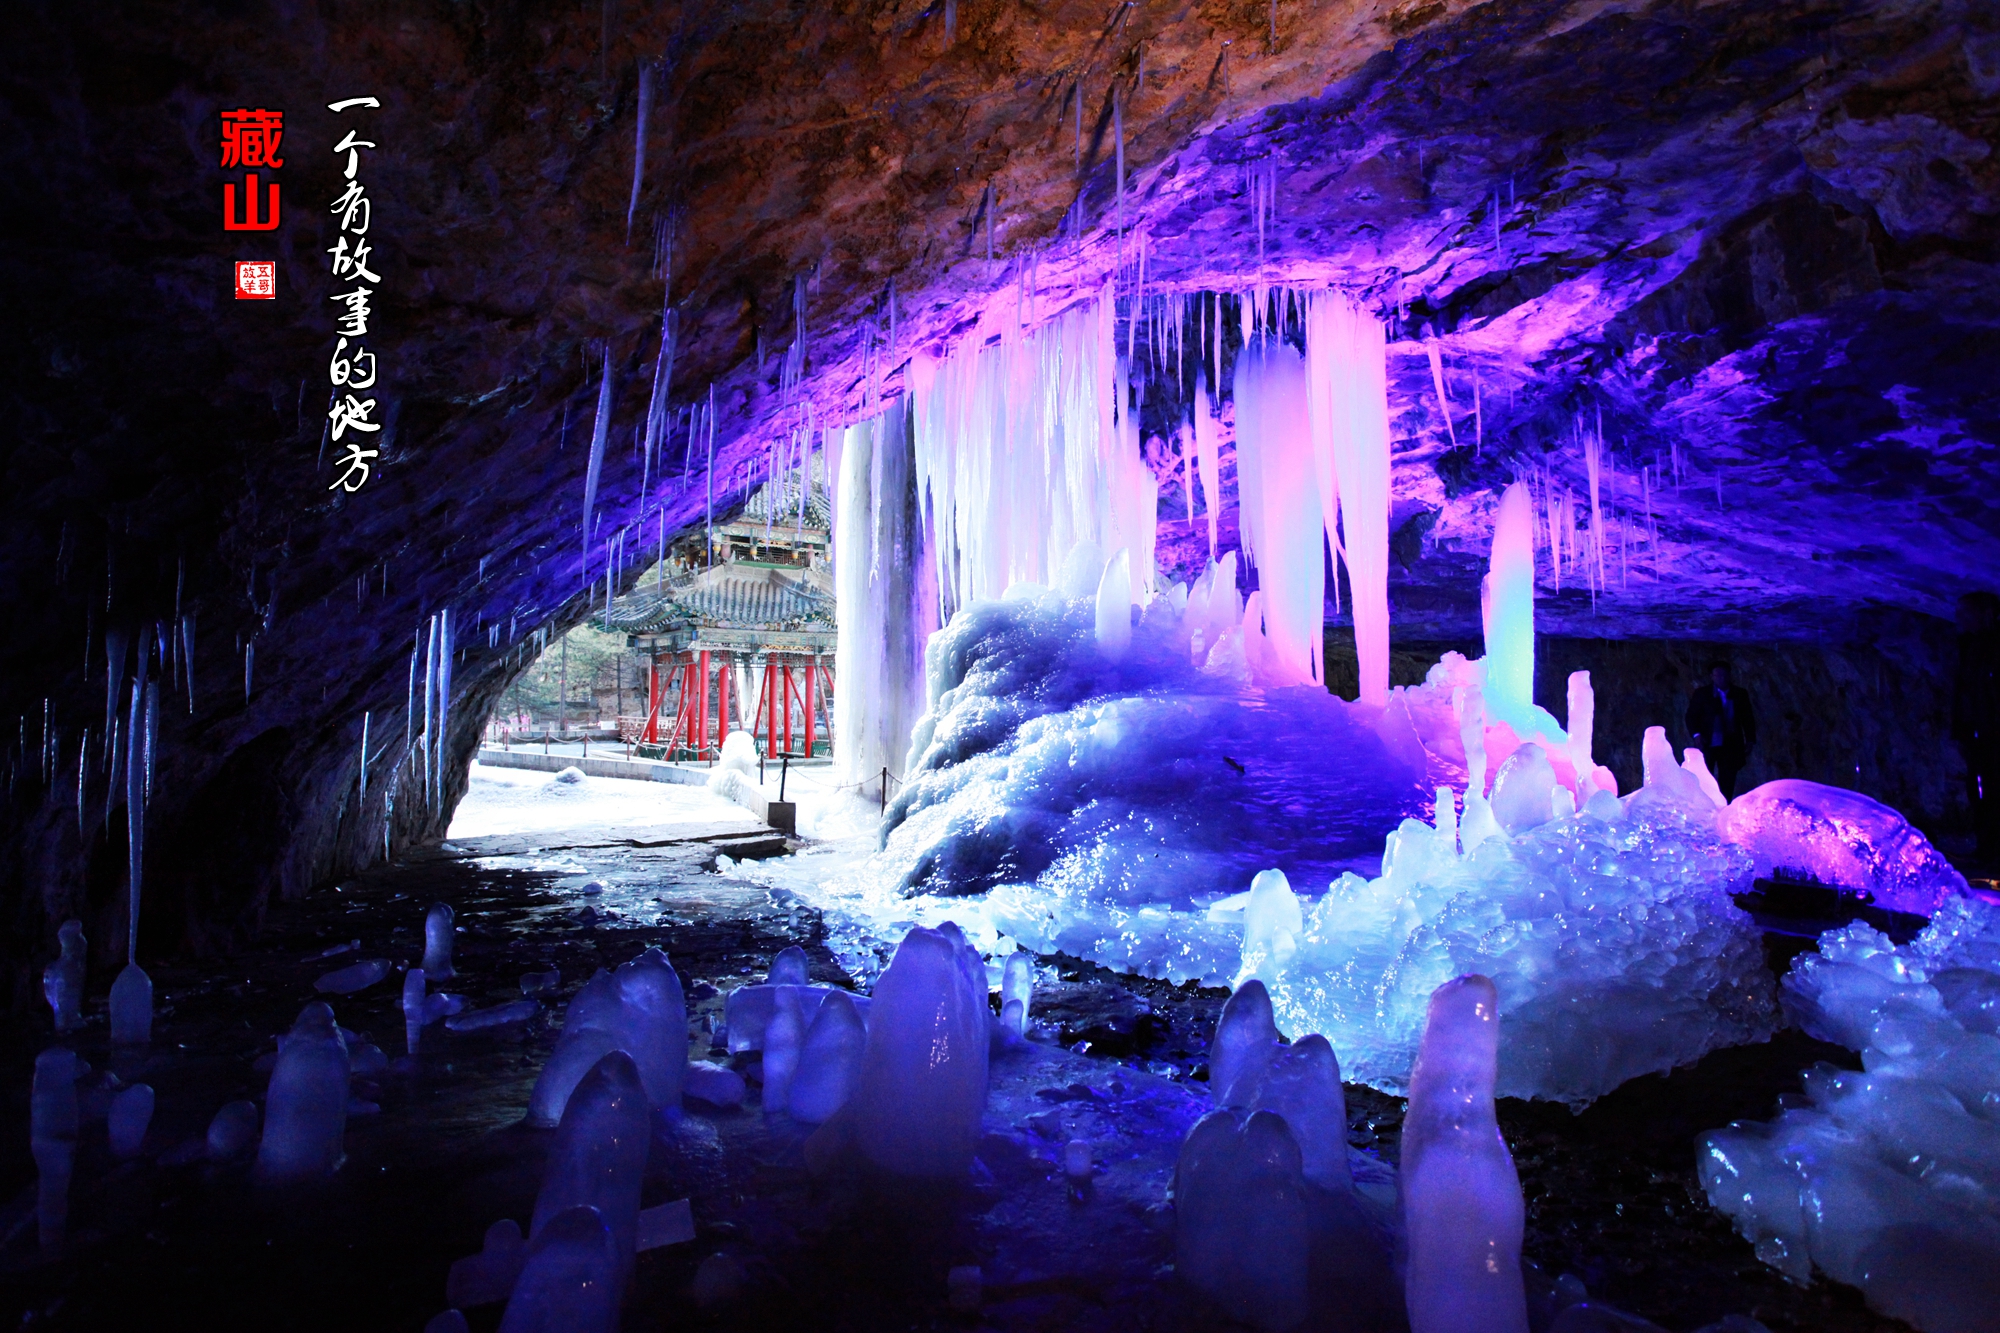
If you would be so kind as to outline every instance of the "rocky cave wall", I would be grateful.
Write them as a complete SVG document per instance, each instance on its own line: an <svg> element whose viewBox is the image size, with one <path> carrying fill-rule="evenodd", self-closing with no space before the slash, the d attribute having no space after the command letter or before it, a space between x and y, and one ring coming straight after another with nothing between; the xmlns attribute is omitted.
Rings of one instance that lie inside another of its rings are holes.
<svg viewBox="0 0 2000 1333"><path fill-rule="evenodd" d="M537 648L642 567L641 551L754 486L771 442L799 423L849 420L902 387L901 367L1139 275L1156 291L1341 284L1389 322L1399 531L1398 628L1412 642L1466 635L1495 488L1516 476L1581 488L1580 430L1604 423L1606 511L1649 534L1636 577L1584 604L1573 586L1544 604L1552 662L1570 638L1726 641L1752 681L1795 679L1806 731L1820 681L1885 682L1849 713L1875 720L1932 658L1953 597L2000 569L1993 494L2000 427L2000 166L1995 157L2000 40L1992 7L1959 0L1708 5L1641 0L1297 5L960 2L954 32L925 4L524 5L255 3L201 12L156 0L105 14L46 1L15 6L0 70L0 143L10 184L0 282L17 352L0 363L10 521L0 531L7 801L0 809L0 962L21 1005L64 917L81 916L102 965L122 940L125 812L104 771L107 692L120 711L138 637L191 619L191 670L156 652L164 694L141 952L228 948L270 902L442 831L485 712ZM323 397L338 123L327 101L379 95L368 168L378 219L381 466L359 495L330 492ZM221 230L216 112L239 105L286 110L285 226L254 244ZM440 787L427 795L405 749L413 649L448 610L460 649ZM1885 793L1935 811L1936 745L1885 720L1790 757L1811 766L1870 749ZM678 435L655 461L636 451L666 308L676 320L671 406L716 405L715 456ZM1577 648L1654 708L1705 646ZM583 478L607 350L613 408L598 508L584 531ZM280 299L232 302L230 263L275 258ZM1855 649L1877 609L1929 621L1873 657ZM650 89L646 174L632 193L642 75ZM1162 504L1164 557L1191 549Z"/></svg>

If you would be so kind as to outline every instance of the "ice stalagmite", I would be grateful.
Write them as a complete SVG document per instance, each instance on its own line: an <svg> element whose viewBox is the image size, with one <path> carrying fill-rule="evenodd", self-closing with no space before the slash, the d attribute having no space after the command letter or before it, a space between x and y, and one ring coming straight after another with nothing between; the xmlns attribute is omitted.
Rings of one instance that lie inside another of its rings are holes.
<svg viewBox="0 0 2000 1333"><path fill-rule="evenodd" d="M500 1333L616 1333L624 1281L612 1231L595 1208L577 1205L549 1219L531 1242L525 1266L517 1279L500 1325Z"/></svg>
<svg viewBox="0 0 2000 1333"><path fill-rule="evenodd" d="M1253 1109L1270 1111L1283 1117L1298 1144L1305 1179L1323 1189L1344 1192L1352 1188L1353 1179L1347 1153L1347 1123L1338 1060L1329 1041L1315 1033L1277 1052L1251 1105Z"/></svg>
<svg viewBox="0 0 2000 1333"><path fill-rule="evenodd" d="M72 920L63 924L58 933L60 956L45 969L43 975L44 997L52 1009L55 1030L59 1035L75 1031L83 1025L82 1003L86 964L86 943L80 922Z"/></svg>
<svg viewBox="0 0 2000 1333"><path fill-rule="evenodd" d="M806 1029L797 1003L786 987L778 993L774 1013L765 1030L762 1067L763 1081L763 1107L768 1114L788 1110L792 1078L797 1069Z"/></svg>
<svg viewBox="0 0 2000 1333"><path fill-rule="evenodd" d="M806 1123L823 1123L851 1098L868 1034L852 997L840 991L826 997L806 1032L789 1088L788 1107L793 1118ZM764 1104L772 1105L768 1072Z"/></svg>
<svg viewBox="0 0 2000 1333"><path fill-rule="evenodd" d="M135 963L128 963L114 981L110 995L110 1021L112 1041L117 1044L144 1045L150 1042L153 1013L152 997L153 989L149 975Z"/></svg>
<svg viewBox="0 0 2000 1333"><path fill-rule="evenodd" d="M866 1160L892 1175L943 1181L958 1181L969 1168L986 1096L989 1010L984 985L975 986L959 955L963 947L942 931L918 927L907 933L876 987L853 1105L856 1140Z"/></svg>
<svg viewBox="0 0 2000 1333"><path fill-rule="evenodd" d="M649 1100L657 1108L672 1108L679 1104L687 1063L688 1037L685 1001L681 981L664 952L652 946L616 970L627 1042L623 1047L635 1060Z"/></svg>
<svg viewBox="0 0 2000 1333"><path fill-rule="evenodd" d="M1411 1079L1409 1105L1403 1128L1401 1178L1408 1256L1405 1286L1411 1333L1525 1333L1528 1327L1520 1261L1525 1211L1517 1172L1495 1120L1494 1098L1499 1032L1496 990L1489 979L1474 974L1445 983L1431 997L1428 1020Z"/></svg>
<svg viewBox="0 0 2000 1333"><path fill-rule="evenodd" d="M120 1158L135 1157L141 1151L155 1106L155 1092L151 1086L142 1083L131 1085L118 1091L111 1100L108 1117L108 1139L113 1155Z"/></svg>
<svg viewBox="0 0 2000 1333"><path fill-rule="evenodd" d="M1259 577L1263 627L1282 666L1284 683L1318 683L1322 676L1324 576L1324 533L1331 520L1322 515L1308 416L1306 363L1287 345L1271 337L1257 340L1237 358L1235 373L1238 478L1246 545Z"/></svg>
<svg viewBox="0 0 2000 1333"><path fill-rule="evenodd" d="M531 1247L561 1214L580 1205L595 1209L610 1232L620 1291L636 1249L640 1196L651 1132L647 1100L636 1063L624 1051L614 1051L601 1058L578 1084L564 1112L549 1154L530 1229Z"/></svg>
<svg viewBox="0 0 2000 1333"><path fill-rule="evenodd" d="M50 1254L60 1250L65 1238L68 1215L68 1198L79 1124L79 1109L75 1083L83 1070L76 1056L65 1048L53 1047L37 1055L31 1089L31 1149L38 1173L36 1213L43 1253Z"/></svg>
<svg viewBox="0 0 2000 1333"><path fill-rule="evenodd" d="M267 1092L264 1133L257 1154L257 1176L267 1183L311 1178L335 1170L344 1158L344 1132L348 1106L350 1065L348 1053L330 1007L318 1001L304 1007L280 1050Z"/></svg>
<svg viewBox="0 0 2000 1333"><path fill-rule="evenodd" d="M427 977L433 982L449 979L455 975L452 962L454 927L453 909L446 903L436 903L428 910L425 922L425 952L422 966Z"/></svg>
<svg viewBox="0 0 2000 1333"><path fill-rule="evenodd" d="M1264 1330L1288 1330L1304 1323L1308 1310L1308 1210L1299 1147L1282 1117L1269 1112L1254 1112L1239 1129L1237 1113L1223 1109L1203 1117L1182 1145L1174 1177L1176 1268L1181 1277L1217 1303L1232 1317Z"/></svg>
<svg viewBox="0 0 2000 1333"><path fill-rule="evenodd" d="M765 985L809 985L808 959L803 949L797 946L789 946L774 956Z"/></svg>
<svg viewBox="0 0 2000 1333"><path fill-rule="evenodd" d="M1002 1002L1001 1019L1003 1026L1016 1037L1025 1035L1032 998L1034 975L1033 956L1023 950L1017 950L1007 958L1004 966L1000 993Z"/></svg>
<svg viewBox="0 0 2000 1333"><path fill-rule="evenodd" d="M1211 1096L1219 1106L1248 1104L1281 1046L1268 993L1262 981L1252 979L1238 988L1224 1005L1210 1049L1209 1084Z"/></svg>
<svg viewBox="0 0 2000 1333"><path fill-rule="evenodd" d="M557 1045L545 1064L533 1090L527 1119L531 1125L557 1126L575 1086L604 1055L621 1048L620 1020L621 1003L616 979L611 972L600 970L571 998Z"/></svg>
<svg viewBox="0 0 2000 1333"><path fill-rule="evenodd" d="M1491 714L1525 732L1533 708L1534 656L1534 600L1533 505L1526 483L1514 482L1504 490L1498 506L1489 572L1481 586L1486 665L1484 701Z"/></svg>

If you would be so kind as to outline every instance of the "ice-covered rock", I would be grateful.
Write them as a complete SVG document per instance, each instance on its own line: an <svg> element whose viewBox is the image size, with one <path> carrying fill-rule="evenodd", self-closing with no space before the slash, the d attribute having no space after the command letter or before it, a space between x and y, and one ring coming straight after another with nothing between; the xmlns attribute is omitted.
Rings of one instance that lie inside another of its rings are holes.
<svg viewBox="0 0 2000 1333"><path fill-rule="evenodd" d="M58 933L59 957L45 968L43 975L44 996L52 1011L55 1031L61 1035L78 1030L83 1025L82 1004L87 960L85 939L80 921L71 920L64 923Z"/></svg>
<svg viewBox="0 0 2000 1333"><path fill-rule="evenodd" d="M111 1099L108 1116L108 1140L114 1156L121 1158L135 1157L141 1152L154 1110L156 1098L154 1088L140 1082L121 1089Z"/></svg>
<svg viewBox="0 0 2000 1333"><path fill-rule="evenodd" d="M433 905L425 916L425 952L421 968L432 982L449 979L455 975L452 957L454 938L454 913L449 904L440 902Z"/></svg>
<svg viewBox="0 0 2000 1333"><path fill-rule="evenodd" d="M67 1048L51 1047L37 1055L32 1079L30 1117L31 1149L38 1173L36 1211L41 1247L46 1255L60 1250L66 1238L70 1186L80 1119L76 1082L86 1068Z"/></svg>
<svg viewBox="0 0 2000 1333"><path fill-rule="evenodd" d="M316 1002L306 1005L281 1046L266 1097L265 1124L257 1155L257 1176L267 1183L306 1179L333 1171L344 1160L344 1130L348 1111L350 1066L347 1046L326 1003Z"/></svg>
<svg viewBox="0 0 2000 1333"><path fill-rule="evenodd" d="M123 1045L144 1045L150 1043L153 1018L153 987L149 975L135 963L128 963L114 981L110 995L110 1025L112 1042Z"/></svg>
<svg viewBox="0 0 2000 1333"><path fill-rule="evenodd" d="M1489 979L1475 974L1444 983L1431 997L1424 1038L1410 1082L1410 1098L1402 1136L1401 1182L1408 1255L1405 1286L1411 1333L1527 1333L1528 1321L1520 1264L1525 1212L1518 1176L1495 1119L1494 1098L1500 1031L1497 990Z"/></svg>
<svg viewBox="0 0 2000 1333"><path fill-rule="evenodd" d="M625 1051L612 1051L601 1058L577 1085L567 1104L550 1150L530 1229L531 1247L563 1213L580 1205L594 1209L610 1231L620 1293L635 1254L640 1196L651 1132L647 1097L634 1059Z"/></svg>
<svg viewBox="0 0 2000 1333"><path fill-rule="evenodd" d="M982 963L954 928L934 930L919 927L908 932L875 989L865 1045L852 1100L855 1141L866 1161L890 1175L955 1182L969 1170L986 1096L989 1013Z"/></svg>
<svg viewBox="0 0 2000 1333"><path fill-rule="evenodd" d="M711 1062L702 1061L689 1064L684 1089L684 1096L717 1107L732 1107L740 1105L747 1094L746 1080L734 1070Z"/></svg>
<svg viewBox="0 0 2000 1333"><path fill-rule="evenodd" d="M868 1034L852 996L838 991L823 1001L806 1032L789 1088L787 1106L793 1119L815 1125L830 1119L852 1096ZM764 1104L772 1105L768 1071ZM767 1071L770 1057L767 1046Z"/></svg>
<svg viewBox="0 0 2000 1333"><path fill-rule="evenodd" d="M1820 955L1802 954L1785 980L1786 1004L1813 1033L1860 1049L1862 1072L1817 1064L1804 1077L1805 1099L1766 1123L1739 1122L1706 1135L1698 1145L1697 1168L1711 1204L1729 1216L1760 1259L1802 1283L1817 1269L1832 1279L1860 1287L1872 1307L1932 1333L1962 1333L1990 1329L2000 1302L2000 1039L1993 1034L1991 998L2000 993L2000 907L1973 898L1948 900L1911 945L1899 947L1860 923L1822 935Z"/></svg>
<svg viewBox="0 0 2000 1333"><path fill-rule="evenodd" d="M1870 894L1878 906L1927 916L1951 898L1969 893L1967 880L1898 812L1860 793L1798 779L1783 779L1764 784L1732 800L1718 819L1724 837L1750 851L1760 877L1781 869L1804 872L1819 882Z"/></svg>
<svg viewBox="0 0 2000 1333"><path fill-rule="evenodd" d="M1174 1177L1176 1272L1235 1319L1265 1330L1293 1329L1305 1321L1309 1307L1309 1242L1307 1202L1299 1147L1282 1117L1267 1111L1255 1112L1240 1124L1237 1112L1219 1109L1198 1122L1182 1146Z"/></svg>
<svg viewBox="0 0 2000 1333"><path fill-rule="evenodd" d="M500 1333L615 1333L625 1280L613 1233L595 1208L577 1205L558 1214L537 1230L500 1324Z"/></svg>
<svg viewBox="0 0 2000 1333"><path fill-rule="evenodd" d="M1405 1091L1432 991L1455 976L1476 973L1492 977L1501 1001L1499 1094L1538 1097L1580 1106L1638 1074L1668 1070L1722 1046L1762 1040L1771 1032L1776 1008L1756 926L1729 896L1750 886L1749 856L1679 814L1673 796L1642 802L1648 788L1629 798L1631 814L1599 790L1586 811L1474 842L1469 813L1460 834L1470 850L1458 852L1440 801L1438 827L1407 819L1387 840L1379 879L1345 875L1307 910L1296 956L1269 988L1279 1028L1295 1036L1321 1032L1340 1053L1345 1077L1390 1091ZM1677 764L1670 773L1693 784Z"/></svg>

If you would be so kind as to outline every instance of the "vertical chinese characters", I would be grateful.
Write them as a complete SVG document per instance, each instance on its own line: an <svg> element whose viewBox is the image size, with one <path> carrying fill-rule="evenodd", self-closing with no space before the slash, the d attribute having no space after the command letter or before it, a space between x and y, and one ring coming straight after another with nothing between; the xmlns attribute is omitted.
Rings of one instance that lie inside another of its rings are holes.
<svg viewBox="0 0 2000 1333"><path fill-rule="evenodd" d="M377 384L377 357L363 343L370 333L371 299L382 282L372 265L372 201L359 177L362 150L378 147L351 128L332 148L335 156L344 156L342 189L329 210L339 222L336 243L327 251L337 290L329 299L340 309L335 319L336 343L328 368L332 394L328 414L330 439L344 448L335 465L342 471L329 488L354 493L367 483L379 451L371 438L381 430L381 422L373 418L379 399L361 396ZM380 108L378 98L357 96L328 104L336 114L359 108Z"/></svg>
<svg viewBox="0 0 2000 1333"><path fill-rule="evenodd" d="M225 169L245 169L244 202L240 214L236 204L236 184L227 181L223 188L224 229L230 231L273 231L280 223L280 186L274 179L267 184L267 195L260 201L258 169L274 172L285 164L280 154L283 131L283 111L240 108L222 111L221 165Z"/></svg>

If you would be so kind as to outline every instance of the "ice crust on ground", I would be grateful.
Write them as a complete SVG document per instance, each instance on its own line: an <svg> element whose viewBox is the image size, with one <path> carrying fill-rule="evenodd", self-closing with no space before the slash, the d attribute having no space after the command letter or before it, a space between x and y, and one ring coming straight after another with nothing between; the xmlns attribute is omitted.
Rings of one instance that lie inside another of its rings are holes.
<svg viewBox="0 0 2000 1333"><path fill-rule="evenodd" d="M1710 1200L1754 1246L1757 1256L1799 1282L1810 1281L1814 1269L1862 1289L1872 1307L1934 1333L1992 1330L2000 1304L2000 999L2000 908L1973 898L1949 899L1911 944L1902 948L1861 922L1822 935L1819 953L1802 954L1782 984L1787 1011L1808 1033L1859 1049L1862 1072L1821 1064L1806 1072L1804 1104L1790 1106L1769 1123L1738 1122L1704 1136L1698 1147L1698 1170Z"/></svg>

